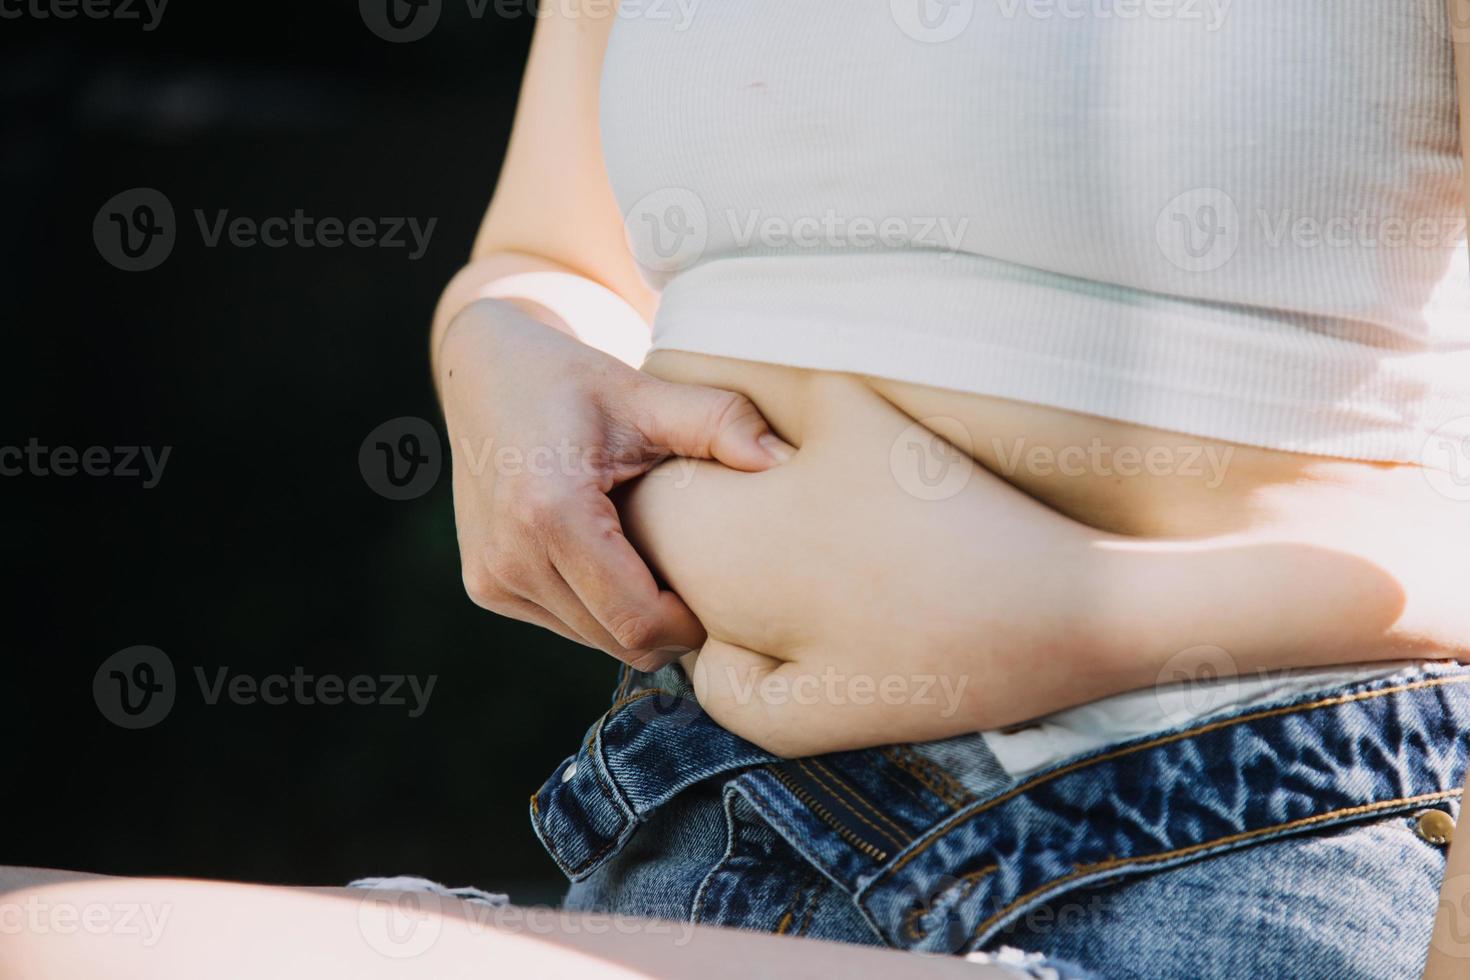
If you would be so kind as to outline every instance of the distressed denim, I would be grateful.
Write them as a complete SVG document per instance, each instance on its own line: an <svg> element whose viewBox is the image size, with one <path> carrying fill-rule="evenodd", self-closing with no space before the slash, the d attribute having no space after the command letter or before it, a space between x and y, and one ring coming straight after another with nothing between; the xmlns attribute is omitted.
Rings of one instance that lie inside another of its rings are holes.
<svg viewBox="0 0 1470 980"><path fill-rule="evenodd" d="M1085 754L1019 780L1007 776L978 736L782 761L720 727L700 709L677 666L649 676L626 671L611 708L530 801L534 830L571 883L566 906L937 953L963 953L1013 946L1056 962L1061 976L1226 978L1288 976L1301 980L1418 977L1426 955L1446 856L1443 848L1415 833L1416 816L1430 807L1458 816L1470 719L1470 670L1452 662L1222 715Z"/></svg>

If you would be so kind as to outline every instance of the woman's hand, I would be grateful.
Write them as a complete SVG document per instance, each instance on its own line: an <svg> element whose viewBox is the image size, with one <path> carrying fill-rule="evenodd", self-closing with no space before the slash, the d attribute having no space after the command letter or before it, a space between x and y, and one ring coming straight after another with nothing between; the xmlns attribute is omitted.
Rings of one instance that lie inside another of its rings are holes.
<svg viewBox="0 0 1470 980"><path fill-rule="evenodd" d="M469 305L453 319L440 344L437 368L452 452L454 500L464 580L471 599L485 609L548 628L648 671L703 643L704 629L683 601L659 585L622 533L619 515L606 494L672 455L714 460L734 470L757 471L776 465L787 452L748 398L728 391L660 382L532 318L512 303L488 300Z"/></svg>
<svg viewBox="0 0 1470 980"><path fill-rule="evenodd" d="M964 460L974 471L963 491L946 500L924 500L907 490L890 451L914 424L855 380L837 381L804 412L799 451L785 466L753 475L713 464L676 461L656 469L618 496L627 531L639 550L696 612L709 634L702 650L683 659L701 704L721 725L777 754L790 757L889 743L930 740L1027 719L1058 706L1059 690L1082 701L1103 692L1112 674L1095 661L1100 649L1088 605L1077 601L1095 558L1087 531Z"/></svg>

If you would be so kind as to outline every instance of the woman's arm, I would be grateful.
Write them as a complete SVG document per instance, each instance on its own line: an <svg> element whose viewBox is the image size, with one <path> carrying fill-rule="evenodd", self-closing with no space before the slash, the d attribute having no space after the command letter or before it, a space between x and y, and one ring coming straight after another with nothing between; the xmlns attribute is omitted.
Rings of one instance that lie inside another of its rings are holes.
<svg viewBox="0 0 1470 980"><path fill-rule="evenodd" d="M437 356L443 336L456 315L477 299L493 294L549 307L548 323L573 332L604 317L616 317L624 328L650 320L657 298L643 282L624 239L622 220L603 165L598 121L600 77L604 53L617 14L605 3L562 3L548 9L537 25L525 70L510 140L491 202L474 244L470 261L443 292L431 333L431 351ZM585 303L577 310L562 308L561 290L583 291L585 282L607 289L603 304ZM523 277L540 273L540 281Z"/></svg>
<svg viewBox="0 0 1470 980"><path fill-rule="evenodd" d="M760 442L770 432L754 406L738 394L660 382L634 369L648 336L644 324L654 297L640 282L601 160L598 124L598 91L602 58L617 12L604 1L557 3L538 22L507 158L470 262L445 289L433 321L431 356L451 443L456 519L465 589L480 607L547 628L648 670L704 639L699 621L673 593L662 589L626 539L607 492L670 454L717 459L733 469L758 470L778 464L781 456Z"/></svg>
<svg viewBox="0 0 1470 980"><path fill-rule="evenodd" d="M1425 972L1423 980L1450 980L1470 975L1470 835L1462 831L1459 844L1451 848ZM1460 128L1464 161L1464 202L1470 223L1470 0L1448 0L1450 28L1455 48L1461 121ZM1461 799L1461 820L1465 815L1465 801L1470 798L1470 772L1467 772L1467 783ZM1462 737L1470 737L1470 733L1462 733Z"/></svg>

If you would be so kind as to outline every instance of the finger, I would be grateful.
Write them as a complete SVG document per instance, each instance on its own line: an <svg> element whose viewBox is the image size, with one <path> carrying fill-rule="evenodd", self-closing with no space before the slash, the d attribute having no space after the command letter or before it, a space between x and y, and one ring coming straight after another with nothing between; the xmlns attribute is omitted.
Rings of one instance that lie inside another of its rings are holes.
<svg viewBox="0 0 1470 980"><path fill-rule="evenodd" d="M463 566L463 582L466 594L474 605L494 614L530 623L552 631L579 644L596 648L598 644L589 637L582 634L569 623L545 609L527 596L526 591L510 585L486 563L471 561ZM462 555L470 553L462 541L460 547Z"/></svg>
<svg viewBox="0 0 1470 980"><path fill-rule="evenodd" d="M595 649L601 649L599 644L572 627L559 617L528 600L520 598L511 598L500 602L501 609L491 610L498 615L544 628L580 645Z"/></svg>
<svg viewBox="0 0 1470 980"><path fill-rule="evenodd" d="M549 613L574 629L591 645L620 660L627 652L590 612L561 574L553 565L549 565L544 581L537 590L537 599Z"/></svg>
<svg viewBox="0 0 1470 980"><path fill-rule="evenodd" d="M790 459L793 449L773 433L763 416L749 399L737 393L703 386L675 384L651 379L636 390L634 416L643 435L654 447L682 456L717 460L728 467L748 471L761 471Z"/></svg>
<svg viewBox="0 0 1470 980"><path fill-rule="evenodd" d="M614 655L640 670L654 670L704 642L704 629L689 608L672 592L660 590L650 570L624 536L614 506L607 497L596 492L563 512L563 522L547 537L547 556L580 601L623 651Z"/></svg>

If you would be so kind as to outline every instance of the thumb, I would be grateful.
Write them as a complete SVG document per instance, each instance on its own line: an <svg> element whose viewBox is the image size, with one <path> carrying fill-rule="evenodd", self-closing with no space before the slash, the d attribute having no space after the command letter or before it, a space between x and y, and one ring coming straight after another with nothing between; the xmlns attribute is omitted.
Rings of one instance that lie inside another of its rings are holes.
<svg viewBox="0 0 1470 980"><path fill-rule="evenodd" d="M729 467L749 471L763 470L788 460L793 452L792 448L772 433L765 419L749 399L735 392L702 386L678 384L654 380L640 388L635 415L643 435L653 448L686 457L716 460Z"/></svg>

